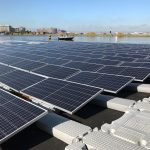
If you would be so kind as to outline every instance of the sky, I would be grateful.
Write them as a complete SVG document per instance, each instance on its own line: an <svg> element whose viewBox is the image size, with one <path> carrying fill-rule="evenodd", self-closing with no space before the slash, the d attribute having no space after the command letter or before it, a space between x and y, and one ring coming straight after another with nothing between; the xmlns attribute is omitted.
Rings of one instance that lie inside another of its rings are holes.
<svg viewBox="0 0 150 150"><path fill-rule="evenodd" d="M115 32L117 31L130 32L150 32L150 0L73 0L16 0L0 0L0 24L4 25L5 24L9 24L15 27L21 26L25 26L29 29L34 29L44 27L55 27L66 30L72 32L106 32L111 30Z"/></svg>

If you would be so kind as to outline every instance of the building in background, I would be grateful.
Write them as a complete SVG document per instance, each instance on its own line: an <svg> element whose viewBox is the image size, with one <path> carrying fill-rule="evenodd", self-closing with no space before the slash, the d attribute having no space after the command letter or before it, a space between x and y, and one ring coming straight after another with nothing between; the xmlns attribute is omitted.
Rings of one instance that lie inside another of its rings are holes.
<svg viewBox="0 0 150 150"><path fill-rule="evenodd" d="M0 25L0 33L10 33L15 31L13 27L9 25Z"/></svg>
<svg viewBox="0 0 150 150"><path fill-rule="evenodd" d="M24 27L17 27L19 28L15 28L15 32L20 33L24 33L26 30L26 28Z"/></svg>
<svg viewBox="0 0 150 150"><path fill-rule="evenodd" d="M37 28L37 33L40 34L57 34L57 28L39 28L38 30Z"/></svg>
<svg viewBox="0 0 150 150"><path fill-rule="evenodd" d="M49 33L53 34L57 34L57 28L50 28Z"/></svg>

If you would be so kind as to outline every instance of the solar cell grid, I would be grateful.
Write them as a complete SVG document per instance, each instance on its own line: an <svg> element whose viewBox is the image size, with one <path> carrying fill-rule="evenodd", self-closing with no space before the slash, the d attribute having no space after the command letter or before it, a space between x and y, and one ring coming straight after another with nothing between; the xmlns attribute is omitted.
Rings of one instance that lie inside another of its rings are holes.
<svg viewBox="0 0 150 150"><path fill-rule="evenodd" d="M129 77L120 76L105 74L94 73L88 72L81 72L74 76L68 79L68 80L73 82L80 83L93 86L96 87L103 88L104 90L105 91L113 93L115 93L119 92L122 88L128 84L133 81L133 78Z"/></svg>
<svg viewBox="0 0 150 150"><path fill-rule="evenodd" d="M131 62L135 60L134 58L126 57L121 57L117 56L119 57L115 56L105 56L104 59L117 60L122 61Z"/></svg>
<svg viewBox="0 0 150 150"><path fill-rule="evenodd" d="M83 71L93 71L93 72L98 70L104 66L102 65L94 64L83 62L72 61L72 62L65 64L65 66L73 68L79 69Z"/></svg>
<svg viewBox="0 0 150 150"><path fill-rule="evenodd" d="M36 61L44 59L45 57L40 55L36 55L25 53L17 52L10 55L12 55L13 56L26 59L32 60Z"/></svg>
<svg viewBox="0 0 150 150"><path fill-rule="evenodd" d="M73 74L77 74L75 73L79 72L79 70L66 67L60 66L51 65L47 65L47 66L42 67L38 69L35 69L34 72L40 74L44 75L45 76L56 78L61 79L65 79L73 75Z"/></svg>
<svg viewBox="0 0 150 150"><path fill-rule="evenodd" d="M48 64L62 65L71 61L68 59L54 58L55 57L52 58L48 57L50 58L46 58L40 61Z"/></svg>
<svg viewBox="0 0 150 150"><path fill-rule="evenodd" d="M15 70L15 69L8 66L7 66L0 64L0 76L6 74Z"/></svg>
<svg viewBox="0 0 150 150"><path fill-rule="evenodd" d="M18 91L23 90L21 89L27 88L27 87L32 85L45 79L45 78L29 73L23 71L17 70L12 72L11 72L4 75L0 76L0 82Z"/></svg>
<svg viewBox="0 0 150 150"><path fill-rule="evenodd" d="M32 61L30 60L24 60L18 63L13 64L12 66L26 70L32 71L31 70L47 65L45 63Z"/></svg>
<svg viewBox="0 0 150 150"><path fill-rule="evenodd" d="M54 107L69 113L73 113L88 102L94 97L102 91L101 89L83 85L78 84L65 81L61 80L58 80L50 78L46 80L41 82L23 91L23 93L25 93L29 95L43 100L51 104L52 105L54 105Z"/></svg>
<svg viewBox="0 0 150 150"><path fill-rule="evenodd" d="M150 59L138 59L136 60L134 61L136 62L150 62Z"/></svg>
<svg viewBox="0 0 150 150"><path fill-rule="evenodd" d="M150 70L149 68L145 68L139 67L140 68L136 67L128 67L120 66L122 67L118 66L105 66L105 67L97 71L100 73L105 73L119 75L128 76L135 77L135 78L134 80L143 82L149 75L150 74Z"/></svg>
<svg viewBox="0 0 150 150"><path fill-rule="evenodd" d="M75 61L85 61L90 58L79 56L73 56L69 55L61 58L63 59L67 59Z"/></svg>
<svg viewBox="0 0 150 150"><path fill-rule="evenodd" d="M5 64L12 65L12 64L20 62L24 60L24 59L11 56L10 56L1 57L1 55L0 56L1 58L0 58L0 62Z"/></svg>
<svg viewBox="0 0 150 150"><path fill-rule="evenodd" d="M15 96L0 89L0 144L4 142L4 141L12 136L17 133L24 128L28 126L39 119L47 113L47 111L30 103L23 100ZM5 103L4 101L5 99Z"/></svg>
<svg viewBox="0 0 150 150"><path fill-rule="evenodd" d="M97 71L100 73L114 74L118 74L124 70L125 70L126 67L110 66L105 66L105 67Z"/></svg>
<svg viewBox="0 0 150 150"><path fill-rule="evenodd" d="M135 77L135 80L140 81L144 81L150 74L150 69L146 68L132 68L134 67L130 68L132 67L127 67L125 70L119 73L120 75L129 76Z"/></svg>
<svg viewBox="0 0 150 150"><path fill-rule="evenodd" d="M118 65L122 62L120 61L114 60L104 59L89 59L85 62L100 64L105 65Z"/></svg>
<svg viewBox="0 0 150 150"><path fill-rule="evenodd" d="M79 56L87 57L92 58L103 58L105 56L101 54L90 54L86 53L84 54L80 54Z"/></svg>
<svg viewBox="0 0 150 150"><path fill-rule="evenodd" d="M120 65L121 66L126 66L135 67L139 67L143 65L143 63L140 63L136 62L138 63L133 62L129 63L131 62L127 63L127 62Z"/></svg>

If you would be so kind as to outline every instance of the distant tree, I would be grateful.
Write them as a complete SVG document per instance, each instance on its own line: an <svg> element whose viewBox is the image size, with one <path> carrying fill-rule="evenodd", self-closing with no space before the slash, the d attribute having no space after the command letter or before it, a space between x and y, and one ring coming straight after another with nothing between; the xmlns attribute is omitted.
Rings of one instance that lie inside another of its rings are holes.
<svg viewBox="0 0 150 150"><path fill-rule="evenodd" d="M94 37L97 35L95 32L89 32L85 34L85 36Z"/></svg>
<svg viewBox="0 0 150 150"><path fill-rule="evenodd" d="M120 32L116 33L116 36L119 37L124 37L126 35L124 33Z"/></svg>

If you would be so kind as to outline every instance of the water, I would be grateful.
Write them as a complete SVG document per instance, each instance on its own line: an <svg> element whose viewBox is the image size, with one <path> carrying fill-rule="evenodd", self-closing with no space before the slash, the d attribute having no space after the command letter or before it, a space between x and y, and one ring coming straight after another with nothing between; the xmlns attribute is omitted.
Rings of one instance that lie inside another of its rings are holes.
<svg viewBox="0 0 150 150"><path fill-rule="evenodd" d="M121 38L113 37L75 37L74 40L76 42L92 42L109 43L122 43L139 44L150 44L150 38L148 37L125 37ZM43 42L48 42L48 36L0 36L0 43L5 43L14 42L18 41L16 42L40 42L38 41ZM52 41L57 41L57 37L52 37Z"/></svg>

